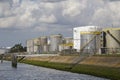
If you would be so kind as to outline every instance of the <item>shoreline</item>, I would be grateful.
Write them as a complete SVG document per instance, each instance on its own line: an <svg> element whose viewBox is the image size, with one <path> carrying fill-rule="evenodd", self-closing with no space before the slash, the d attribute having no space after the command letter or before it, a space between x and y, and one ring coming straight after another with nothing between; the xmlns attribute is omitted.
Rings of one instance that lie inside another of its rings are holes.
<svg viewBox="0 0 120 80"><path fill-rule="evenodd" d="M101 66L89 65L79 64L75 66L71 69L69 69L70 64L64 63L57 63L44 61L40 61L28 60L24 60L20 63L22 63L38 66L43 67L50 68L58 70L66 71L75 73L84 74L92 75L93 76L105 78L113 80L119 80L120 78L119 73L120 75L120 68L106 67Z"/></svg>

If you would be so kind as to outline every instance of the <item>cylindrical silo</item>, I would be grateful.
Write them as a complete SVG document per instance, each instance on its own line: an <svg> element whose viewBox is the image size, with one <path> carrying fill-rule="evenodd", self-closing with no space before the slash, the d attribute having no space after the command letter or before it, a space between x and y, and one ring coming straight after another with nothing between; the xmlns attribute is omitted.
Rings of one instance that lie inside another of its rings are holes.
<svg viewBox="0 0 120 80"><path fill-rule="evenodd" d="M34 53L40 53L41 52L40 47L41 42L39 41L41 41L40 38L35 38L34 41Z"/></svg>
<svg viewBox="0 0 120 80"><path fill-rule="evenodd" d="M59 44L63 43L62 42L62 35L51 35L50 38L50 51L59 51Z"/></svg>
<svg viewBox="0 0 120 80"><path fill-rule="evenodd" d="M41 45L40 43L41 49L41 53L44 52L48 52L48 40L47 36L42 36L41 39Z"/></svg>
<svg viewBox="0 0 120 80"><path fill-rule="evenodd" d="M93 54L98 52L100 47L100 33L99 28L95 27L90 28L91 27L86 28L86 30L84 30L84 29L80 31L80 44L81 42L80 47L80 52L85 53L93 53Z"/></svg>
<svg viewBox="0 0 120 80"><path fill-rule="evenodd" d="M40 46L41 45L47 45L48 42L47 37L48 36L42 36L41 38L40 36L41 42Z"/></svg>
<svg viewBox="0 0 120 80"><path fill-rule="evenodd" d="M81 31L81 48L82 52L87 53L96 53L99 49L99 44L100 40L99 42L99 36L100 32L95 33L97 32L93 33L95 32L90 32L82 33Z"/></svg>
<svg viewBox="0 0 120 80"><path fill-rule="evenodd" d="M34 43L33 39L27 40L27 44L26 42L27 46L27 52L30 54L34 52Z"/></svg>
<svg viewBox="0 0 120 80"><path fill-rule="evenodd" d="M108 53L115 53L120 52L120 28L108 28L104 30L106 33L106 46Z"/></svg>

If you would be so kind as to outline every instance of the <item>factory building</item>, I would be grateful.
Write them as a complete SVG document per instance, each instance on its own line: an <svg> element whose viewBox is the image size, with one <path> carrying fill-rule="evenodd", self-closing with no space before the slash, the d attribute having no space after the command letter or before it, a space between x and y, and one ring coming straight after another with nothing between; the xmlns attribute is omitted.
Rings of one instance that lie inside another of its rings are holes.
<svg viewBox="0 0 120 80"><path fill-rule="evenodd" d="M10 48L0 48L0 54L4 54L9 52L10 50Z"/></svg>
<svg viewBox="0 0 120 80"><path fill-rule="evenodd" d="M77 27L73 28L73 38L69 37L65 37L65 39L61 34L55 35L50 35L49 37L45 36L33 39L27 40L27 52L30 53L56 53L58 52L73 53L77 52L82 53L98 54L115 53L120 53L120 28L105 28L101 29L103 28L96 26L80 26L82 27Z"/></svg>

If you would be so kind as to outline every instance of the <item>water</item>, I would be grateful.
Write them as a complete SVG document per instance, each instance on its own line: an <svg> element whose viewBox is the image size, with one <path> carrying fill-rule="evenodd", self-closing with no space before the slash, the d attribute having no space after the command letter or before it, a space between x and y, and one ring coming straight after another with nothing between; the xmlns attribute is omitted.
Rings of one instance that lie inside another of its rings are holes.
<svg viewBox="0 0 120 80"><path fill-rule="evenodd" d="M81 74L72 73L63 71L55 70L56 69L51 69L40 67L30 65L19 63L18 64L18 68L15 68L17 69L11 67L11 62L5 61L2 63L0 63L0 80L109 80L107 79L101 78L93 76Z"/></svg>

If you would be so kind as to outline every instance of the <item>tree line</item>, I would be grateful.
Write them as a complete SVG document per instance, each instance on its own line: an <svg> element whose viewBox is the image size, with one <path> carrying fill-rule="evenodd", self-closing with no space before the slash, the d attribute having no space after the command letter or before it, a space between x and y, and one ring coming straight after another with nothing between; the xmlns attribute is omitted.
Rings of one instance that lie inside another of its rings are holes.
<svg viewBox="0 0 120 80"><path fill-rule="evenodd" d="M26 47L23 47L21 43L20 44L16 44L11 48L9 52L11 53L20 52L26 52Z"/></svg>

